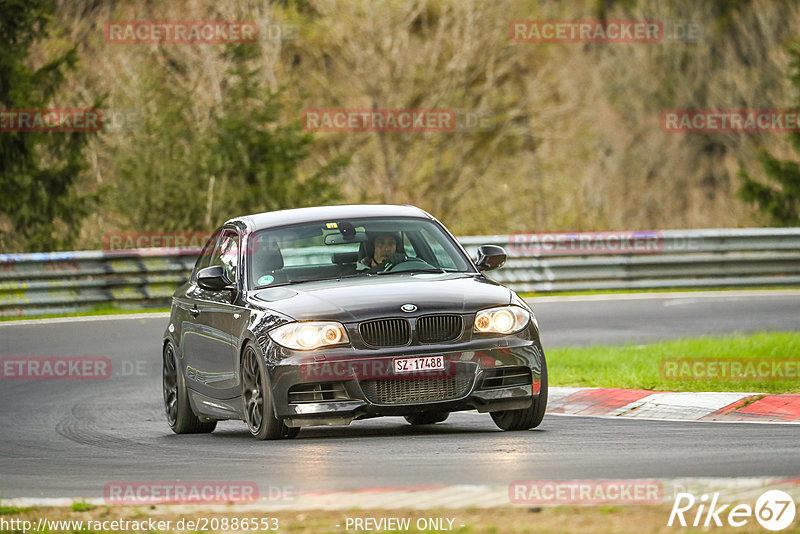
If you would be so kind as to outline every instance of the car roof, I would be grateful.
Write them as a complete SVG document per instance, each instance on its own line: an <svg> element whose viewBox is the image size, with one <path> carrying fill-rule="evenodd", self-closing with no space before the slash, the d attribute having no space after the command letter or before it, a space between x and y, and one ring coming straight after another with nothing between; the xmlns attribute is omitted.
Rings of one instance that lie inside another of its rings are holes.
<svg viewBox="0 0 800 534"><path fill-rule="evenodd" d="M225 225L239 223L244 225L251 231L272 227L319 221L329 219L335 221L352 218L383 217L411 217L433 219L431 215L419 208L408 205L396 205L364 204L362 205L347 205L325 206L291 209L268 212L238 217L227 221Z"/></svg>

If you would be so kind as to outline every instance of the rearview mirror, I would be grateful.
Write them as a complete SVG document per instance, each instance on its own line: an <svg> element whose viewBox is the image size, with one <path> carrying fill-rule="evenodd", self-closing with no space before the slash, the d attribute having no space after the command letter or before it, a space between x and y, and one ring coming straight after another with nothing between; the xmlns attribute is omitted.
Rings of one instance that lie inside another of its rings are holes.
<svg viewBox="0 0 800 534"><path fill-rule="evenodd" d="M337 245L349 243L359 243L368 241L365 231L356 231L354 233L346 235L341 233L331 234L326 235L324 241L325 245Z"/></svg>
<svg viewBox="0 0 800 534"><path fill-rule="evenodd" d="M233 283L229 278L226 270L221 266L211 266L199 270L197 276L197 282L200 287L204 289L217 291L227 289L232 289Z"/></svg>
<svg viewBox="0 0 800 534"><path fill-rule="evenodd" d="M495 245L483 245L478 248L477 253L476 265L480 271L488 271L496 269L503 266L507 259L507 255L505 251L502 247Z"/></svg>

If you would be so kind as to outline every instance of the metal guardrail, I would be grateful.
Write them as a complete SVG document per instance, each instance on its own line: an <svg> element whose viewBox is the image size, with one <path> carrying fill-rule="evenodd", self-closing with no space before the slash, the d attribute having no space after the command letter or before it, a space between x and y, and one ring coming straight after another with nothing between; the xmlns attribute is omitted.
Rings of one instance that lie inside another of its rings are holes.
<svg viewBox="0 0 800 534"><path fill-rule="evenodd" d="M523 235L464 237L459 240L472 255L482 242L499 244L508 248L509 260L504 268L490 273L492 278L518 291L534 292L676 288L723 288L727 287L800 285L800 228L758 228L751 229L674 230L655 232L640 232L644 239L655 238L656 247L647 248L641 253L633 252L619 254L609 247L614 244L610 239L602 239L607 244L598 255L591 247L577 254L566 245L561 250L541 251L529 246ZM540 241L540 250L547 245ZM588 232L578 237L592 236ZM568 236L577 234L550 234Z"/></svg>
<svg viewBox="0 0 800 534"><path fill-rule="evenodd" d="M674 231L564 234L524 234L462 237L458 239L474 258L478 245L496 244L506 248L510 258L504 268L488 273L492 278L518 291L537 292L630 289L765 286L800 285L800 228L765 228L758 229L678 230ZM139 249L126 251L94 251L21 254L0 254L0 316L67 313L106 304L132 308L168 306L173 289L187 279L196 259L197 250Z"/></svg>
<svg viewBox="0 0 800 534"><path fill-rule="evenodd" d="M194 265L198 251L183 253L161 249L142 249L122 252L88 251L23 254L0 254L0 316L15 316L39 314L61 314L110 304L134 308L168 306L174 289L187 279Z"/></svg>

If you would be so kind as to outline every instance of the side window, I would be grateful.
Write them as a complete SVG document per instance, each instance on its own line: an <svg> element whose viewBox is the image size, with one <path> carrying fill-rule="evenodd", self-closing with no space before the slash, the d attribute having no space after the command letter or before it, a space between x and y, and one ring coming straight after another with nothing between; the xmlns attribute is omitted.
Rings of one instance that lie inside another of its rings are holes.
<svg viewBox="0 0 800 534"><path fill-rule="evenodd" d="M190 280L195 281L197 276L197 272L202 269L209 266L216 242L217 242L220 234L220 230L214 232L204 246L200 255L197 260Z"/></svg>
<svg viewBox="0 0 800 534"><path fill-rule="evenodd" d="M237 281L237 271L239 259L239 252L238 237L236 233L231 231L225 231L222 235L211 257L210 266L214 266L218 265L224 267L231 281Z"/></svg>

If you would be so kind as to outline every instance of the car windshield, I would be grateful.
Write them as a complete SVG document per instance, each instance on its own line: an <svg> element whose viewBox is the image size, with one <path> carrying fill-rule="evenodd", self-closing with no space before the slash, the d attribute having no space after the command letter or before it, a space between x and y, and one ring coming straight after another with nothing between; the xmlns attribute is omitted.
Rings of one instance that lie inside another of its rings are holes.
<svg viewBox="0 0 800 534"><path fill-rule="evenodd" d="M455 244L450 236L431 220L411 218L366 218L314 222L258 231L251 237L249 269L250 288L256 288L338 278L409 272L475 272L470 261Z"/></svg>

